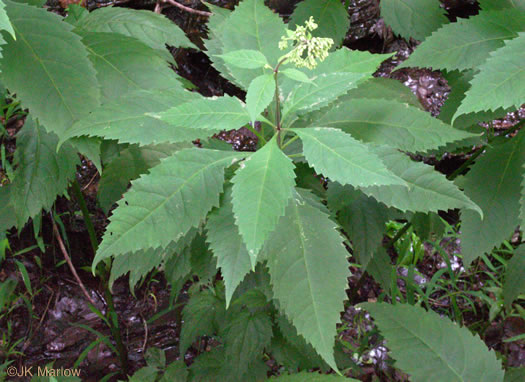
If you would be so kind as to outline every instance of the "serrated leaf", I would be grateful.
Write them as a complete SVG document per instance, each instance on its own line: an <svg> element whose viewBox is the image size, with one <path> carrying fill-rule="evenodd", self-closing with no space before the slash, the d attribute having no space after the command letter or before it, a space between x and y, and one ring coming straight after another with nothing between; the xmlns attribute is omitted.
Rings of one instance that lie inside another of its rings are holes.
<svg viewBox="0 0 525 382"><path fill-rule="evenodd" d="M394 79L381 77L373 77L358 85L358 87L350 90L347 94L338 101L339 102L343 103L356 98L373 99L395 100L402 104L407 104L424 111L424 109L419 100L409 88L399 81Z"/></svg>
<svg viewBox="0 0 525 382"><path fill-rule="evenodd" d="M219 29L215 29L216 38L220 41L222 48L220 53L226 53L241 49L248 49L260 51L267 59L271 67L275 67L279 58L286 53L280 50L278 46L281 37L285 35L286 28L284 23L279 16L266 7L263 0L243 0L221 25ZM263 68L255 69L244 69L226 65L230 73L236 79L235 83L245 89L247 89L252 80L260 75L264 74Z"/></svg>
<svg viewBox="0 0 525 382"><path fill-rule="evenodd" d="M226 95L219 98L208 98L200 99L182 104L171 108L164 112L150 115L172 125L188 128L193 128L204 129L216 132L223 130L229 130L239 128L246 124L250 121L250 117L243 103L235 97Z"/></svg>
<svg viewBox="0 0 525 382"><path fill-rule="evenodd" d="M303 72L299 70L292 68L288 68L286 69L280 70L279 73L284 75L290 79L294 81L302 82L307 83L313 83L313 81Z"/></svg>
<svg viewBox="0 0 525 382"><path fill-rule="evenodd" d="M394 207L404 211L436 212L440 210L447 210L453 208L469 208L475 216L482 215L480 207L463 194L453 183L447 180L445 176L424 163L412 161L407 155L389 147L383 146L372 149L374 153L379 156L384 164L390 171L404 180L410 187L395 186L395 185L383 187L374 186L359 188L363 192L390 207Z"/></svg>
<svg viewBox="0 0 525 382"><path fill-rule="evenodd" d="M35 123L31 118L27 118L24 126L17 135L17 149L15 153L15 163L17 167L14 174L11 196L17 222L17 227L21 229L27 220L34 217L43 209L49 209L55 201L56 197L65 191L70 180L74 179L79 158L71 145L64 145L58 153L57 150L58 137L54 134L46 132L43 128Z"/></svg>
<svg viewBox="0 0 525 382"><path fill-rule="evenodd" d="M505 109L513 107L517 109L525 102L525 66L525 33L520 33L517 38L505 42L505 46L491 53L491 56L479 68L479 73L476 74L471 82L471 88L467 91L464 99L455 114L454 119L458 116L469 113L490 110Z"/></svg>
<svg viewBox="0 0 525 382"><path fill-rule="evenodd" d="M166 90L175 88L182 89L181 83L176 79L180 77L169 68L167 62L157 54L155 50L135 38L113 33L93 33L81 32L82 40L89 53L89 57L97 73L97 78L101 89L101 93L105 102L114 100L132 91L141 90L151 90L155 89Z"/></svg>
<svg viewBox="0 0 525 382"><path fill-rule="evenodd" d="M292 197L295 181L294 166L292 162L279 148L275 137L262 148L245 161L232 179L233 186L232 190L233 210L237 226L254 264L258 252L271 232L275 229L280 217L284 214L285 208Z"/></svg>
<svg viewBox="0 0 525 382"><path fill-rule="evenodd" d="M503 295L506 307L509 309L512 303L520 294L525 293L525 279L523 276L525 273L525 246L521 246L516 249L514 254L508 263L505 278L505 282L503 288Z"/></svg>
<svg viewBox="0 0 525 382"><path fill-rule="evenodd" d="M320 128L310 128L292 129L301 139L303 143L303 152L307 160L314 168L318 172L342 184L351 184L357 186L384 185L405 185L404 181L389 171L375 154L369 150L368 146L354 139L349 135L337 129L318 127Z"/></svg>
<svg viewBox="0 0 525 382"><path fill-rule="evenodd" d="M76 121L98 106L99 102L99 91L94 69L87 56L87 51L77 35L71 32L72 26L63 22L59 16L46 10L23 4L6 1L7 6L6 10L17 36L16 42L7 34L7 44L3 45L3 56L0 61L2 76L5 86L23 100L24 106L30 109L33 116L39 120L48 131L54 132L59 136Z"/></svg>
<svg viewBox="0 0 525 382"><path fill-rule="evenodd" d="M379 283L384 291L386 292L390 291L392 283L392 271L393 267L390 262L390 257L386 250L384 246L379 246L374 253L367 266L366 271L373 277L375 281Z"/></svg>
<svg viewBox="0 0 525 382"><path fill-rule="evenodd" d="M261 357L264 348L271 344L272 333L272 322L269 315L265 311L253 313L246 311L242 311L239 313L235 314L224 330L225 350L226 361L235 374L242 379L242 375L249 371L250 364L256 359Z"/></svg>
<svg viewBox="0 0 525 382"><path fill-rule="evenodd" d="M217 56L222 59L228 64L235 67L246 69L255 69L262 68L269 64L264 54L259 51L247 49L238 50L229 52Z"/></svg>
<svg viewBox="0 0 525 382"><path fill-rule="evenodd" d="M354 249L353 254L361 265L366 268L375 252L382 243L383 234L385 230L385 225L388 220L390 215L387 207L350 186L343 186L333 182L329 184L327 196L329 207L333 210L333 199L342 199L342 207L335 209L339 211L338 217L338 221L351 240Z"/></svg>
<svg viewBox="0 0 525 382"><path fill-rule="evenodd" d="M252 123L254 123L259 116L268 106L274 98L276 86L274 76L271 74L267 74L255 78L250 85L246 97L246 108L250 116Z"/></svg>
<svg viewBox="0 0 525 382"><path fill-rule="evenodd" d="M349 90L357 86L359 82L368 75L361 73L344 72L340 73L321 74L317 77L312 79L312 83L303 83L293 89L284 102L282 123L290 125L293 121L294 114L304 114L315 110L327 105L331 102L335 101L338 97L344 94Z"/></svg>
<svg viewBox="0 0 525 382"><path fill-rule="evenodd" d="M448 23L448 19L445 15L445 9L437 2L414 0L382 0L380 3L381 11L381 15L387 24L392 27L393 32L401 36L407 40L412 37L418 40L423 40L442 25Z"/></svg>
<svg viewBox="0 0 525 382"><path fill-rule="evenodd" d="M12 26L8 16L5 10L5 5L3 1L0 1L0 30L4 30L11 34L11 35L15 40L16 38L15 32Z"/></svg>
<svg viewBox="0 0 525 382"><path fill-rule="evenodd" d="M483 210L483 220L476 214L471 211L462 211L461 236L463 260L466 267L476 258L486 252L491 251L494 246L498 245L504 240L508 238L519 223L520 180L524 173L522 165L525 161L525 146L523 142L524 133L520 133L510 141L497 145L490 149L478 160L465 177L464 188L466 195Z"/></svg>
<svg viewBox="0 0 525 382"><path fill-rule="evenodd" d="M337 369L333 354L337 324L340 319L340 313L343 308L343 302L346 298L347 278L350 274L346 258L347 252L342 244L343 240L337 230L336 224L330 220L327 209L310 204L309 199L315 199L313 195L301 192L295 194L284 215L265 246L268 256L268 264L275 298L279 301L280 308L290 319L298 331L333 369Z"/></svg>
<svg viewBox="0 0 525 382"><path fill-rule="evenodd" d="M145 175L133 182L131 188L120 202L113 214L93 263L93 268L105 258L149 248L166 247L171 241L176 240L187 232L192 227L196 227L211 209L218 204L224 181L224 169L240 158L247 156L240 153L200 149L185 149L175 153L150 170L149 174ZM198 199L198 203L192 202Z"/></svg>
<svg viewBox="0 0 525 382"><path fill-rule="evenodd" d="M504 10L500 11L483 12L476 16L468 19L460 19L454 23L448 24L436 31L422 43L406 61L398 67L431 67L435 69L456 70L464 70L479 67L488 57L491 52L503 46L505 40L517 37L519 31L525 30L525 13L521 13L514 10Z"/></svg>
<svg viewBox="0 0 525 382"><path fill-rule="evenodd" d="M327 375L314 372L309 372L303 371L297 374L283 375L277 377L272 377L269 381L288 382L357 382L358 380L351 378L347 378L342 376L334 375Z"/></svg>
<svg viewBox="0 0 525 382"><path fill-rule="evenodd" d="M233 213L233 207L231 197L231 189L226 191L221 207L210 213L206 227L207 233L207 238L210 248L217 259L217 264L221 269L221 273L224 280L225 288L226 307L228 307L236 288L250 271L253 265L250 256L236 225Z"/></svg>
<svg viewBox="0 0 525 382"><path fill-rule="evenodd" d="M190 142L198 138L204 138L212 134L208 131L192 127L188 128L172 125L148 115L158 113L166 110L179 102L185 102L201 98L198 94L179 89L170 90L143 90L135 91L97 108L89 115L76 123L62 135L61 143L72 137L81 136L102 137L117 140L121 143L126 143L144 145L164 143Z"/></svg>
<svg viewBox="0 0 525 382"><path fill-rule="evenodd" d="M289 26L289 30L295 30L297 25L302 26L312 16L319 27L312 32L312 36L317 37L323 37L332 38L336 47L342 44L350 25L348 12L344 4L338 0L306 0L299 3L296 7L290 19Z"/></svg>
<svg viewBox="0 0 525 382"><path fill-rule="evenodd" d="M412 152L422 152L443 146L450 142L477 136L478 135L455 129L433 117L428 113L404 103L383 99L345 99L345 101L337 104L332 109L328 109L324 115L318 115L311 121L311 125L338 128L349 134L354 138L367 143L384 144L395 148Z"/></svg>
<svg viewBox="0 0 525 382"><path fill-rule="evenodd" d="M119 7L103 7L89 13L89 15L78 21L76 26L77 30L84 30L90 32L105 32L123 35L135 38L154 49L168 61L173 61L173 57L166 49L166 44L178 47L184 47L198 49L186 36L184 33L175 23L164 16L151 11L131 9Z"/></svg>
<svg viewBox="0 0 525 382"><path fill-rule="evenodd" d="M113 204L124 194L128 187L130 181L135 179L152 167L160 163L160 160L183 148L189 148L193 146L190 142L185 144L167 144L144 146L143 147L131 146L121 151L117 157L111 160L104 169L99 182L98 193L98 198L101 208L107 213Z"/></svg>
<svg viewBox="0 0 525 382"><path fill-rule="evenodd" d="M409 374L414 382L439 382L443 381L458 382L476 381L483 382L503 382L503 370L500 362L496 357L494 351L490 351L479 337L474 335L466 328L462 328L446 318L442 317L431 311L426 311L422 308L405 304L392 305L384 303L365 303L360 305L371 314L384 337L398 368Z"/></svg>
<svg viewBox="0 0 525 382"><path fill-rule="evenodd" d="M205 290L191 297L189 301L185 306L182 313L184 323L181 331L179 348L180 356L183 357L190 345L198 336L214 334L217 330L216 317L225 315L224 308L224 302L209 290Z"/></svg>
<svg viewBox="0 0 525 382"><path fill-rule="evenodd" d="M497 1L491 0L477 0L480 6L483 11L494 10L499 10L509 8L515 8L519 10L525 11L525 0L501 0Z"/></svg>
<svg viewBox="0 0 525 382"><path fill-rule="evenodd" d="M188 379L188 371L186 365L183 360L177 360L179 361L174 361L169 364L159 382L186 382Z"/></svg>

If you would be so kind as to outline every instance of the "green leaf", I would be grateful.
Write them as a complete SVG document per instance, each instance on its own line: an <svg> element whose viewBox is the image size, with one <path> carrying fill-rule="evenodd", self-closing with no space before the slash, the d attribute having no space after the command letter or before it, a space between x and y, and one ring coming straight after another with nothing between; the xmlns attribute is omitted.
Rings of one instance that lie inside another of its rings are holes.
<svg viewBox="0 0 525 382"><path fill-rule="evenodd" d="M105 102L114 100L132 91L143 89L148 90L156 89L165 90L176 88L181 89L183 85L176 79L180 77L173 70L168 67L168 63L158 55L156 51L135 38L112 33L91 33L83 32L81 36L97 74L97 78L101 88L101 92Z"/></svg>
<svg viewBox="0 0 525 382"><path fill-rule="evenodd" d="M220 23L219 28L215 28L214 34L222 46L220 53L224 54L241 49L247 49L259 51L266 57L270 66L275 67L279 58L285 53L279 49L278 44L281 38L286 33L286 29L285 25L279 16L266 7L263 0L243 0L235 9L224 22ZM247 89L252 80L260 75L264 74L263 68L255 69L244 69L235 67L230 65L226 65L230 73L236 79L236 83L243 88Z"/></svg>
<svg viewBox="0 0 525 382"><path fill-rule="evenodd" d="M14 207L13 209L11 194L12 186L8 185L4 185L0 187L0 235L6 230L12 228L16 223L16 217Z"/></svg>
<svg viewBox="0 0 525 382"><path fill-rule="evenodd" d="M176 47L182 47L198 49L193 43L191 43L184 33L175 23L164 16L150 11L131 9L119 7L103 7L89 13L89 15L79 20L76 26L77 30L82 30L90 32L103 32L114 33L135 38L154 49L168 61L173 61L173 57L166 49L166 44Z"/></svg>
<svg viewBox="0 0 525 382"><path fill-rule="evenodd" d="M164 160L147 174L133 182L131 188L119 202L119 206L113 213L96 256L93 262L93 270L97 263L108 257L149 248L165 247L172 241L182 236L192 227L196 227L211 209L218 204L224 181L224 169L246 154L200 149L186 149L177 152Z"/></svg>
<svg viewBox="0 0 525 382"><path fill-rule="evenodd" d="M43 209L50 209L57 196L65 191L70 180L74 179L79 158L71 145L64 145L58 153L57 150L58 137L54 134L46 132L42 127L38 125L29 117L26 121L24 126L17 136L17 149L15 153L15 162L17 166L12 185L11 196L17 222L17 226L21 229L27 220L34 217Z"/></svg>
<svg viewBox="0 0 525 382"><path fill-rule="evenodd" d="M384 144L402 150L413 152L422 152L443 146L450 142L477 136L474 134L455 129L433 117L428 113L405 103L383 99L349 99L345 97L345 101L337 104L334 108L327 108L325 115L315 114L307 122L301 124L338 128L349 134L354 138L367 143Z"/></svg>
<svg viewBox="0 0 525 382"><path fill-rule="evenodd" d="M264 348L269 346L272 338L272 322L269 315L265 311L253 313L246 311L242 311L239 313L235 314L224 330L225 350L226 362L241 379L243 374L249 371L250 364L256 359L261 358Z"/></svg>
<svg viewBox="0 0 525 382"><path fill-rule="evenodd" d="M295 114L304 114L320 108L332 102L352 88L356 87L359 81L366 77L366 74L347 72L338 73L322 74L317 77L310 83L303 83L294 88L285 100L282 120L284 126L285 120L289 126L294 120L289 118Z"/></svg>
<svg viewBox="0 0 525 382"><path fill-rule="evenodd" d="M480 6L483 11L494 10L498 10L510 8L515 8L519 10L525 11L525 0L501 0L497 1L491 0L477 0Z"/></svg>
<svg viewBox="0 0 525 382"><path fill-rule="evenodd" d="M301 71L293 68L286 68L288 69L279 70L279 74L282 74L294 81L302 82L307 83L313 83L313 82L308 76L308 75Z"/></svg>
<svg viewBox="0 0 525 382"><path fill-rule="evenodd" d="M269 381L288 382L357 382L358 380L351 378L347 378L342 376L334 375L327 375L321 374L314 372L309 372L303 371L297 374L283 375L277 377L272 377Z"/></svg>
<svg viewBox="0 0 525 382"><path fill-rule="evenodd" d="M223 54L217 56L222 59L228 64L235 67L239 68L248 69L256 69L264 67L269 64L264 54L259 51L255 50L245 49L241 49Z"/></svg>
<svg viewBox="0 0 525 382"><path fill-rule="evenodd" d="M366 268L366 271L373 277L375 281L379 283L384 291L386 292L390 291L392 282L392 266L390 261L390 257L386 250L383 246L379 246L376 251L375 251Z"/></svg>
<svg viewBox="0 0 525 382"><path fill-rule="evenodd" d="M395 185L384 187L373 186L360 188L363 192L390 207L394 207L404 211L436 212L440 210L447 210L453 208L467 208L473 211L472 215L482 214L480 207L463 194L453 183L447 180L445 176L424 163L412 161L407 155L389 147L382 146L373 149L374 153L379 156L387 168L406 182L409 188Z"/></svg>
<svg viewBox="0 0 525 382"><path fill-rule="evenodd" d="M185 306L182 313L183 323L180 338L179 353L182 358L193 341L198 337L204 335L213 335L217 330L217 318L224 316L225 312L224 306L224 302L208 289L193 295Z"/></svg>
<svg viewBox="0 0 525 382"><path fill-rule="evenodd" d="M505 40L517 37L519 31L525 30L525 13L512 10L504 10L500 11L483 12L476 16L468 19L460 19L454 23L448 24L436 31L420 45L404 63L398 67L431 67L435 69L456 70L464 70L474 68L482 64L488 57L491 52L503 46Z"/></svg>
<svg viewBox="0 0 525 382"><path fill-rule="evenodd" d="M341 98L339 102L343 103L357 98L372 99L395 100L399 103L409 105L424 111L423 107L417 97L412 92L409 87L397 80L389 78L377 77L378 78L373 77L362 83L356 88L349 91L348 94Z"/></svg>
<svg viewBox="0 0 525 382"><path fill-rule="evenodd" d="M386 24L390 25L393 31L407 40L412 37L418 40L423 40L442 25L448 23L448 19L445 15L445 9L437 2L414 0L383 0L380 2L381 14Z"/></svg>
<svg viewBox="0 0 525 382"><path fill-rule="evenodd" d="M524 133L521 133L511 140L487 150L486 154L479 159L465 177L464 188L466 195L482 209L484 218L482 219L476 214L471 211L462 211L461 236L463 260L466 267L476 258L486 252L491 251L493 247L499 244L510 236L519 223L519 216L520 180L524 173L522 165L525 161L525 146L523 142Z"/></svg>
<svg viewBox="0 0 525 382"><path fill-rule="evenodd" d="M86 115L99 105L99 91L94 69L87 56L87 51L76 34L71 32L72 26L63 22L59 16L46 10L23 4L6 1L8 14L17 36L17 41L13 40L9 35L5 35L7 43L3 47L3 56L0 61L2 76L5 86L23 100L24 106L30 109L33 116L39 120L48 131L54 132L59 136L77 120Z"/></svg>
<svg viewBox="0 0 525 382"><path fill-rule="evenodd" d="M70 138L83 135L117 140L121 143L127 143L145 145L163 143L190 142L198 138L204 138L212 134L208 131L192 127L188 128L173 125L152 117L148 114L159 113L168 109L176 102L181 102L199 99L199 95L185 90L177 89L169 90L143 90L135 91L97 108L91 114L74 124L62 137L61 143Z"/></svg>
<svg viewBox="0 0 525 382"><path fill-rule="evenodd" d="M404 181L389 171L375 154L365 145L339 130L330 128L304 128L300 129L292 129L301 139L303 143L303 152L306 158L316 171L342 184L351 184L357 186L384 185L405 185Z"/></svg>
<svg viewBox="0 0 525 382"><path fill-rule="evenodd" d="M431 311L426 311L422 308L404 304L391 305L384 303L365 303L360 305L371 314L384 337L398 368L409 374L414 382L439 382L443 381L458 382L476 381L483 382L503 382L503 372L501 364L493 351L489 351L481 339L473 334L466 328L462 328L451 321Z"/></svg>
<svg viewBox="0 0 525 382"><path fill-rule="evenodd" d="M278 148L276 136L261 149L251 156L243 163L232 180L233 186L232 192L233 204L233 210L237 226L249 252L253 267L258 252L271 232L275 229L280 217L284 214L285 208L292 197L295 176L293 162Z"/></svg>
<svg viewBox="0 0 525 382"><path fill-rule="evenodd" d="M210 248L217 259L217 264L221 269L221 273L224 280L225 287L226 307L228 307L234 292L237 287L248 273L250 272L252 265L250 256L236 225L233 213L233 207L231 197L231 189L228 189L225 193L221 207L210 213L206 227L207 233L207 238Z"/></svg>
<svg viewBox="0 0 525 382"><path fill-rule="evenodd" d="M510 309L512 303L520 294L525 293L525 279L523 276L525 273L525 247L520 245L517 249L511 259L507 264L507 268L504 286L503 287L503 295L506 308Z"/></svg>
<svg viewBox="0 0 525 382"><path fill-rule="evenodd" d="M334 199L342 199L342 206L335 209L339 211L339 216L338 221L351 240L353 245L353 254L361 265L366 268L378 247L381 246L385 225L390 216L388 209L382 204L349 186L341 186L339 183L329 183L327 198L329 207L333 210Z"/></svg>
<svg viewBox="0 0 525 382"><path fill-rule="evenodd" d="M455 115L455 117L463 114L488 110L496 110L499 108L507 109L513 107L517 109L525 102L525 64L525 33L520 33L518 37L514 39L505 41L505 46L491 53L491 55L479 69L479 73L475 75L471 83L471 87L467 92L465 97Z"/></svg>
<svg viewBox="0 0 525 382"><path fill-rule="evenodd" d="M163 376L160 380L160 382L186 382L188 379L188 373L186 365L183 360L179 360L170 363L164 372Z"/></svg>
<svg viewBox="0 0 525 382"><path fill-rule="evenodd" d="M192 147L191 143L185 144L167 144L144 146L143 147L131 146L121 151L117 157L111 160L104 169L99 182L98 193L98 198L101 208L107 213L113 204L126 192L130 181L136 179L142 174L146 173L150 168L160 163L160 160L172 154L179 149Z"/></svg>
<svg viewBox="0 0 525 382"><path fill-rule="evenodd" d="M235 97L226 95L219 98L208 98L200 99L179 105L171 108L164 112L150 115L154 117L173 125L188 128L206 129L215 132L219 132L225 130L237 129L250 122L250 117L243 103Z"/></svg>
<svg viewBox="0 0 525 382"><path fill-rule="evenodd" d="M508 368L505 373L505 375L504 382L520 382L524 380L525 376L525 367L520 367L518 368Z"/></svg>
<svg viewBox="0 0 525 382"><path fill-rule="evenodd" d="M347 252L342 244L343 240L337 230L337 226L329 217L328 212L313 195L301 191L293 197L277 227L268 240L264 251L268 253L268 264L275 298L279 301L280 308L290 319L300 335L304 337L333 369L337 369L333 354L337 324L340 319L340 313L343 309L343 302L346 298L347 279L350 275L346 258Z"/></svg>
<svg viewBox="0 0 525 382"><path fill-rule="evenodd" d="M295 9L292 15L288 26L290 30L295 30L297 25L302 26L312 16L318 27L316 30L312 31L312 36L317 37L333 38L335 46L341 45L345 37L350 25L348 12L344 4L338 0L306 0L299 3Z"/></svg>
<svg viewBox="0 0 525 382"><path fill-rule="evenodd" d="M255 78L250 85L246 97L246 108L250 116L252 123L254 123L259 116L268 106L274 98L276 86L273 74L267 74Z"/></svg>
<svg viewBox="0 0 525 382"><path fill-rule="evenodd" d="M7 14L5 10L5 6L4 2L0 0L0 30L4 30L11 34L14 40L16 37L15 32Z"/></svg>

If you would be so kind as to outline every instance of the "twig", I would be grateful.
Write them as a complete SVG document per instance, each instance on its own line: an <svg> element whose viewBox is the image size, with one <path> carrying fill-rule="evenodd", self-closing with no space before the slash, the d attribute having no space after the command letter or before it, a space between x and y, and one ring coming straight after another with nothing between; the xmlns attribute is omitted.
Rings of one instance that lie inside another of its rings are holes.
<svg viewBox="0 0 525 382"><path fill-rule="evenodd" d="M56 236L59 246L64 257L72 273L79 285L82 291L86 297L93 306L96 306L95 302L89 294L83 283L79 277L73 265L70 257L65 247L62 239L55 222L52 217L53 230Z"/></svg>
<svg viewBox="0 0 525 382"><path fill-rule="evenodd" d="M195 14L202 16L209 17L213 14L212 13L204 11L196 10L192 8L185 6L174 0L160 0L160 2L167 3L187 12Z"/></svg>
<svg viewBox="0 0 525 382"><path fill-rule="evenodd" d="M82 187L81 191L85 191L92 183L98 174L98 172L95 172L95 173L89 181L84 187Z"/></svg>
<svg viewBox="0 0 525 382"><path fill-rule="evenodd" d="M141 318L142 318L144 329L145 330L144 341L141 349L143 354L146 348L148 340L148 326L147 322L142 314L143 313L139 313Z"/></svg>

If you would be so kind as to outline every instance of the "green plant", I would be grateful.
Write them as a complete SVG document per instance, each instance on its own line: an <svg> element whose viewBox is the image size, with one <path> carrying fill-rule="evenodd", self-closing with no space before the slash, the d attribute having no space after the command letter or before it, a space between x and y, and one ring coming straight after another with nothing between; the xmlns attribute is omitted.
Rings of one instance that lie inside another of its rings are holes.
<svg viewBox="0 0 525 382"><path fill-rule="evenodd" d="M393 80L371 77L381 62L391 56L339 48L348 27L348 15L341 1L306 0L298 5L288 26L260 0L244 0L232 11L210 5L209 38L204 45L214 66L227 79L246 92L245 101L231 95L207 98L185 89L183 80L167 66L174 63L164 44L194 47L181 30L158 14L119 8L106 8L89 13L74 5L66 19L29 5L5 0L0 7L0 27L4 29L0 67L4 84L30 112L18 137L10 183L0 188L0 231L24 224L52 206L57 195L63 194L75 175L78 151L90 158L102 174L99 202L106 212L117 202L100 246L90 224L89 210L81 206L96 256L91 269L109 283L129 272L132 288L152 270L162 266L175 294L190 279L190 300L182 311L181 356L198 339L212 338L209 352L198 343L199 356L187 371L180 362L172 367L191 380L258 380L266 378L265 357L274 357L284 369L280 380L341 379L313 374L283 375L305 369L341 370L346 368L340 342L335 341L350 274L346 244L351 245L353 258L382 285L388 299L396 301L391 266L386 248L393 247L405 253L397 262L409 265L409 280L422 251L407 252L403 245L442 229L437 211L461 208L463 253L465 267L508 237L524 217L519 217L524 160L523 131L512 138L495 137L492 128L483 135L471 125L494 118L524 103L524 16L522 2L481 3L483 12L472 18L449 24L437 5L413 1L382 0L382 14L397 34L424 40L404 66L427 66L445 70L454 89L438 120L423 111L410 91ZM475 380L502 381L504 375L496 355L468 330L412 304L429 303L429 294L413 288L401 304L364 304L385 337L399 368L418 380ZM428 165L412 160L406 153L433 153L478 145L474 158L459 170L472 169L454 183ZM217 144L213 134L245 126L259 138L257 152L236 152ZM520 249L513 255L502 294L507 308L523 291L523 255ZM160 354L133 378L154 380L168 370ZM111 327L116 346L121 346L117 314L109 308L110 316L101 318ZM405 220L389 243L382 245L387 221ZM404 20L412 13L399 11L402 2L426 21ZM463 346L465 354L452 354L441 340ZM108 341L108 346L125 358L125 353ZM72 191L83 201L76 181ZM417 353L425 362L413 362ZM200 138L201 149L192 144Z"/></svg>

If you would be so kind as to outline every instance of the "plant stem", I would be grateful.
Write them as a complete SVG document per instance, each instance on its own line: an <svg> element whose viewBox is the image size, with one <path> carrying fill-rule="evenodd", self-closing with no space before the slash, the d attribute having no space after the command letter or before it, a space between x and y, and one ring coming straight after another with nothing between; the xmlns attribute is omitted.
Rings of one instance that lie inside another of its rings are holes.
<svg viewBox="0 0 525 382"><path fill-rule="evenodd" d="M281 148L284 149L289 145L295 141L300 137L296 135L297 136L295 136L286 142Z"/></svg>
<svg viewBox="0 0 525 382"><path fill-rule="evenodd" d="M281 147L281 121L280 102L279 91L278 78L278 74L280 66L287 60L287 57L285 57L281 59L277 65L274 70L275 90L276 113L277 140L279 147Z"/></svg>
<svg viewBox="0 0 525 382"><path fill-rule="evenodd" d="M392 247L408 230L412 225L412 223L411 222L407 222L397 233L394 237L387 245L388 247Z"/></svg>
<svg viewBox="0 0 525 382"><path fill-rule="evenodd" d="M486 146L481 146L475 153L471 155L471 157L452 173L446 177L449 180L453 180L458 176L462 174L477 158L485 149Z"/></svg>
<svg viewBox="0 0 525 382"><path fill-rule="evenodd" d="M89 214L86 203L79 185L78 181L76 179L72 183L73 192L79 204L89 236L91 244L94 253L95 255L98 248L98 241L96 235L95 229Z"/></svg>

